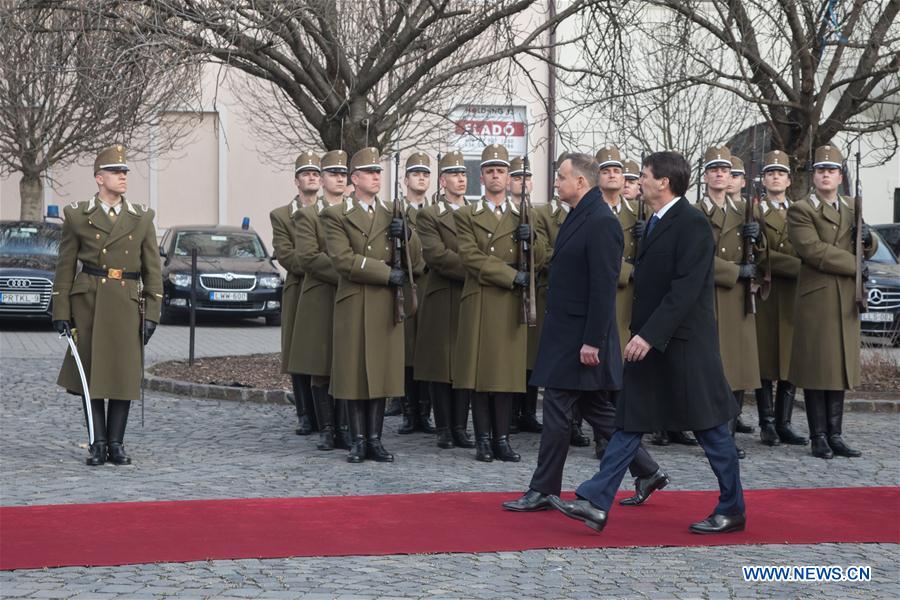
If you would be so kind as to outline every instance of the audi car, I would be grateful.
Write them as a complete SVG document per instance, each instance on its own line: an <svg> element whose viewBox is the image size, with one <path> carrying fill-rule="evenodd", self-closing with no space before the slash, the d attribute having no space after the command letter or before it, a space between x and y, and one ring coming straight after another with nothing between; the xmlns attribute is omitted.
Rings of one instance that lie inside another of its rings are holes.
<svg viewBox="0 0 900 600"><path fill-rule="evenodd" d="M189 313L192 295L191 267L193 250L197 250L196 310L197 314L252 318L264 317L268 325L279 325L283 280L264 244L256 232L251 229L219 225L215 226L176 226L169 229L160 241L164 290L162 321L170 322Z"/></svg>
<svg viewBox="0 0 900 600"><path fill-rule="evenodd" d="M54 222L0 220L0 319L50 319L52 290L61 234L61 225Z"/></svg>
<svg viewBox="0 0 900 600"><path fill-rule="evenodd" d="M862 335L877 336L890 340L895 345L900 344L900 267L897 256L880 234L879 230L873 227L873 236L878 237L878 247L876 252L867 262L869 278L866 283L868 298L868 311L860 315Z"/></svg>

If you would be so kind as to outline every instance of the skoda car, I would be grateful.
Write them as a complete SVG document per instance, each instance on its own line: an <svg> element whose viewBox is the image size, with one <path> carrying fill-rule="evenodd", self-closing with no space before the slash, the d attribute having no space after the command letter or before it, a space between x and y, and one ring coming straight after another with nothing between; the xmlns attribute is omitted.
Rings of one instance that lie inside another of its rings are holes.
<svg viewBox="0 0 900 600"><path fill-rule="evenodd" d="M174 226L166 232L160 244L164 290L162 318L165 322L188 314L191 301L191 251L197 249L196 310L198 314L238 317L264 317L268 325L279 325L283 280L264 244L256 232L250 229L219 225L215 226Z"/></svg>
<svg viewBox="0 0 900 600"><path fill-rule="evenodd" d="M878 247L876 252L867 262L870 277L866 283L868 298L868 312L860 314L862 335L877 336L888 339L895 345L900 344L900 265L896 256L877 228L873 227L873 236L878 237Z"/></svg>
<svg viewBox="0 0 900 600"><path fill-rule="evenodd" d="M32 221L0 221L0 318L11 319L35 318L50 320L52 290L61 234L61 225L54 222Z"/></svg>

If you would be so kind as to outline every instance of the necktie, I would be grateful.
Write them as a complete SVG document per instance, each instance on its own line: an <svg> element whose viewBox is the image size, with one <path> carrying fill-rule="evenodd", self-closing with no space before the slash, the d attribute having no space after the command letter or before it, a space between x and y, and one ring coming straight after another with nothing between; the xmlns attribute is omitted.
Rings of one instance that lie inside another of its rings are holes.
<svg viewBox="0 0 900 600"><path fill-rule="evenodd" d="M115 223L117 219L117 214L114 208L115 207L110 207L108 213L111 222Z"/></svg>
<svg viewBox="0 0 900 600"><path fill-rule="evenodd" d="M645 237L649 237L655 227L660 220L657 215L653 215L649 221L647 226L646 231Z"/></svg>

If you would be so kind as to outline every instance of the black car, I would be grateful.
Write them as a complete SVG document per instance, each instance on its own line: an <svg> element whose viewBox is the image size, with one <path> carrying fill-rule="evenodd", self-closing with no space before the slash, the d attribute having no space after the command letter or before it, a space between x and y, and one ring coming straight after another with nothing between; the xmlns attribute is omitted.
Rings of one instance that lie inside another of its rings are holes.
<svg viewBox="0 0 900 600"><path fill-rule="evenodd" d="M867 262L869 277L866 286L868 293L868 311L860 315L862 332L863 335L889 338L893 344L900 344L900 266L896 255L880 234L878 229L873 226L873 236L878 237L878 247L876 252Z"/></svg>
<svg viewBox="0 0 900 600"><path fill-rule="evenodd" d="M162 272L164 288L162 319L169 322L176 316L188 315L191 298L191 252L196 248L198 257L197 264L198 273L196 311L200 314L242 317L264 317L268 325L279 325L283 280L264 244L256 232L250 229L219 225L215 226L174 226L167 231L160 244L160 253L163 259Z"/></svg>
<svg viewBox="0 0 900 600"><path fill-rule="evenodd" d="M9 319L37 318L50 319L52 290L61 235L61 225L54 222L0 220L0 318Z"/></svg>
<svg viewBox="0 0 900 600"><path fill-rule="evenodd" d="M890 247L894 254L900 256L900 223L893 223L891 224L884 224L872 225L872 228L878 232L880 239L887 243Z"/></svg>

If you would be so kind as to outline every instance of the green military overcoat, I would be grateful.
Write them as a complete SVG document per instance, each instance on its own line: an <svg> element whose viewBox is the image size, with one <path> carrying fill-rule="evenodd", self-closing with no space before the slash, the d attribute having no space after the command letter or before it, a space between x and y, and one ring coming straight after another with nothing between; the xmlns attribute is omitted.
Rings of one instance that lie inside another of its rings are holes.
<svg viewBox="0 0 900 600"><path fill-rule="evenodd" d="M140 329L139 301L143 292L146 320L159 322L163 290L160 257L153 220L155 215L153 210L122 200L123 205L114 224L103 208L97 196L89 200L74 203L64 209L64 221L53 290L52 320L68 320L77 331L77 347L86 374L91 398L135 400L140 397L142 343ZM81 394L83 389L74 359L68 351L56 382L71 393ZM141 281L97 276L75 271L79 262L84 265L101 269L120 269L141 274Z"/></svg>
<svg viewBox="0 0 900 600"><path fill-rule="evenodd" d="M291 362L300 374L329 377L331 373L334 298L339 278L326 249L325 228L320 216L327 206L321 197L316 203L301 209L296 220L296 246L300 267L304 273L294 326L297 332L302 332L302 343L295 344L291 353Z"/></svg>
<svg viewBox="0 0 900 600"><path fill-rule="evenodd" d="M632 312L633 290L632 274L634 269L633 261L637 253L638 240L634 235L633 229L638 218L638 211L637 204L621 199L617 209L613 209L623 229L624 241L623 260L617 284L616 303L616 319L620 342L620 348L623 352L626 345L631 338L630 325Z"/></svg>
<svg viewBox="0 0 900 600"><path fill-rule="evenodd" d="M457 339L460 298L466 273L458 252L457 232L454 213L466 207L457 208L443 199L418 213L417 232L420 238L425 262L428 267L428 275L424 290L424 297L418 310L416 346L423 351L416 353L414 365L415 380L448 383L452 383L453 349Z"/></svg>
<svg viewBox="0 0 900 600"><path fill-rule="evenodd" d="M283 373L300 373L299 366L293 356L294 352L303 346L304 341L302 329L295 327L298 317L299 301L304 274L300 264L296 246L296 224L302 208L299 198L295 197L288 205L277 208L269 213L273 231L273 250L275 258L286 271L286 276L282 294L281 307L281 349Z"/></svg>
<svg viewBox="0 0 900 600"><path fill-rule="evenodd" d="M409 316L412 311L412 287L408 282L404 287L404 301L406 318L404 326L405 367L413 367L416 354L416 345L418 321L418 312L422 309L427 281L427 275L425 271L425 262L423 261L414 267L413 273L416 285L416 293L418 304L417 312L411 316ZM417 219L421 209L406 203L406 216L408 225L414 232L417 228ZM427 207L423 205L423 209Z"/></svg>
<svg viewBox="0 0 900 600"><path fill-rule="evenodd" d="M540 270L536 284L537 312L536 326L528 329L528 339L527 370L533 370L536 360L540 337L542 332L547 302L547 288L549 280L549 265L559 230L569 211L569 206L555 198L550 203L537 206L532 209L533 220L536 233L545 245L545 266Z"/></svg>
<svg viewBox="0 0 900 600"><path fill-rule="evenodd" d="M374 202L374 215L368 215L368 209L352 196L343 203L326 208L321 216L325 226L327 251L339 276L333 315L333 339L331 393L336 399L357 400L404 396L404 323L394 324L394 289L389 285L391 246L388 229L392 216L391 210L379 201ZM422 268L421 247L417 234L412 232L409 244L414 268Z"/></svg>
<svg viewBox="0 0 900 600"><path fill-rule="evenodd" d="M813 195L791 205L788 211L788 229L790 241L802 261L797 284L797 309L795 316L789 380L799 387L818 390L850 390L859 383L860 327L859 313L855 301L855 282L856 262L852 233L854 214L850 198L841 198L838 210ZM873 239L873 246L865 253L868 258L878 245Z"/></svg>
<svg viewBox="0 0 900 600"><path fill-rule="evenodd" d="M768 259L772 277L769 295L767 299L758 298L756 319L760 373L762 379L770 381L788 381L791 352L797 282L801 263L789 239L787 223L787 210L765 200L760 206L765 222L765 232L768 251Z"/></svg>
<svg viewBox="0 0 900 600"><path fill-rule="evenodd" d="M498 217L488 205L488 201L483 198L477 202L455 212L459 252L466 270L466 277L460 302L459 327L453 362L453 387L460 389L470 389L479 392L501 392L522 393L526 392L526 371L528 327L521 322L522 306L522 291L514 288L513 282L518 269L518 245L512 236L520 222L518 205L507 200L502 216ZM532 247L536 273L544 266L546 242L538 237Z"/></svg>
<svg viewBox="0 0 900 600"><path fill-rule="evenodd" d="M727 381L733 391L752 390L760 387L760 377L755 316L745 311L745 283L738 280L739 266L742 260L743 242L741 231L744 219L744 202L727 199L724 209L717 207L707 196L696 206L707 216L713 230L713 237L716 241L716 250L714 274L715 284L715 301L720 351ZM760 240L761 251L756 251L757 263L763 259L765 243Z"/></svg>

